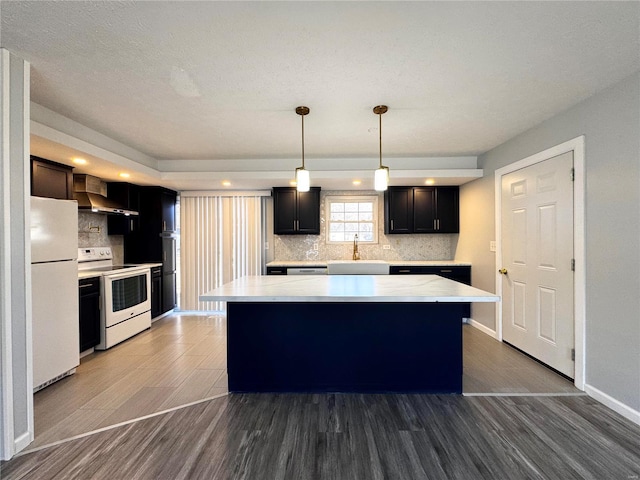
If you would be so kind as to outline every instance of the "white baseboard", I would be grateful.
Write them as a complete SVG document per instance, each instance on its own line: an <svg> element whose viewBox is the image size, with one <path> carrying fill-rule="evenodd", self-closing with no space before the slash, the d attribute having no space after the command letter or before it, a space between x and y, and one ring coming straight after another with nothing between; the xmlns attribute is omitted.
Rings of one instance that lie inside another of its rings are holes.
<svg viewBox="0 0 640 480"><path fill-rule="evenodd" d="M474 320L470 318L467 318L463 319L464 323L470 324L470 325L495 339L497 339L497 332Z"/></svg>
<svg viewBox="0 0 640 480"><path fill-rule="evenodd" d="M14 444L14 456L21 451L26 448L29 444L33 442L34 438L31 432L27 432L15 439Z"/></svg>
<svg viewBox="0 0 640 480"><path fill-rule="evenodd" d="M158 316L151 319L151 323L153 323L165 317L174 313L174 310L172 309Z"/></svg>
<svg viewBox="0 0 640 480"><path fill-rule="evenodd" d="M598 389L585 383L585 392L593 398L636 424L640 425L640 411L635 410Z"/></svg>

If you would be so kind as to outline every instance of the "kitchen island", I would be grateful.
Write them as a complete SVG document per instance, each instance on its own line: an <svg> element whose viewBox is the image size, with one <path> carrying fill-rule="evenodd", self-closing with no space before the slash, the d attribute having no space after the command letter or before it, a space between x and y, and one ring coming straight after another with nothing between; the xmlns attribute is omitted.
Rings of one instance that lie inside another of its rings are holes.
<svg viewBox="0 0 640 480"><path fill-rule="evenodd" d="M465 302L498 302L499 296L435 275L412 275L396 276L374 275L311 275L307 276L251 276L238 279L200 296L200 301L226 301L229 392L401 392L462 393L462 320Z"/></svg>

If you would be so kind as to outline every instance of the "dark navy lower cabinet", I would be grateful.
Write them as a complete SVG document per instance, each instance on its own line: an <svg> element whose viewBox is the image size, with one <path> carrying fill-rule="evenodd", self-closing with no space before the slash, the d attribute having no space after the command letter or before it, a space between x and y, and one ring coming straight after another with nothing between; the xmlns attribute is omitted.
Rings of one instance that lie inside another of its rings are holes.
<svg viewBox="0 0 640 480"><path fill-rule="evenodd" d="M417 265L406 266L392 265L390 268L390 274L395 275L418 275L423 274L438 275L451 280L466 284L471 286L471 266L429 266ZM471 318L471 304L464 304L465 306L463 318Z"/></svg>

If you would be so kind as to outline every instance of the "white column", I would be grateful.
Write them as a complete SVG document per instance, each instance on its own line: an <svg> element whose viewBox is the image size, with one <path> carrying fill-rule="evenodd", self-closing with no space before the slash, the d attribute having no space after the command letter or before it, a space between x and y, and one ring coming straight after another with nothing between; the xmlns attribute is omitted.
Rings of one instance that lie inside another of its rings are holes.
<svg viewBox="0 0 640 480"><path fill-rule="evenodd" d="M0 211L2 217L0 221L0 453L2 459L9 459L33 441L34 432L33 413L31 327L31 293L29 197L30 193L29 146L30 64L4 49L0 49Z"/></svg>

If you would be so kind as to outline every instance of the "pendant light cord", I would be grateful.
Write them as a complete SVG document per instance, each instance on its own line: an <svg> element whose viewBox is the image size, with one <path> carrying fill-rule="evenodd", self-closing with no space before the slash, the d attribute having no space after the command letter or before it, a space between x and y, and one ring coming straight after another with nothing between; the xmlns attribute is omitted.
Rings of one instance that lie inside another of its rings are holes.
<svg viewBox="0 0 640 480"><path fill-rule="evenodd" d="M304 149L304 115L301 115L302 127L302 169L304 169L305 165L304 158L305 160Z"/></svg>
<svg viewBox="0 0 640 480"><path fill-rule="evenodd" d="M381 133L382 127L382 112L381 112L377 115L379 115L379 160L380 168L382 168L383 167L382 162L382 131Z"/></svg>

